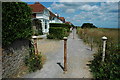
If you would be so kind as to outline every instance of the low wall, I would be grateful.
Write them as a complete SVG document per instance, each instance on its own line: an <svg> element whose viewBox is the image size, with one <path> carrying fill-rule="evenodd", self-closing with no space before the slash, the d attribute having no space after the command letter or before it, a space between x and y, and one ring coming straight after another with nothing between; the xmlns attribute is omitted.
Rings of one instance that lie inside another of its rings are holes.
<svg viewBox="0 0 120 80"><path fill-rule="evenodd" d="M10 78L14 76L20 72L20 71L24 71L23 70L22 68L26 65L24 63L24 59L26 55L29 55L29 40L18 40L16 41L7 48L4 48L2 51L2 78Z"/></svg>

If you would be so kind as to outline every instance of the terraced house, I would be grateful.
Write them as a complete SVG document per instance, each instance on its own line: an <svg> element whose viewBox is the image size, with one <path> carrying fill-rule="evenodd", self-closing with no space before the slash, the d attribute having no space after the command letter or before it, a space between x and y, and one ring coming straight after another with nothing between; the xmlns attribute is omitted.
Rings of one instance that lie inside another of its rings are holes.
<svg viewBox="0 0 120 80"><path fill-rule="evenodd" d="M40 32L40 31L44 34L48 33L49 31L49 26L50 28L49 23L64 23L65 22L65 18L64 20L60 18L58 14L55 14L53 13L44 6L38 2L33 3L35 4L29 4L28 7L29 5L32 10L32 14L33 28L36 32Z"/></svg>

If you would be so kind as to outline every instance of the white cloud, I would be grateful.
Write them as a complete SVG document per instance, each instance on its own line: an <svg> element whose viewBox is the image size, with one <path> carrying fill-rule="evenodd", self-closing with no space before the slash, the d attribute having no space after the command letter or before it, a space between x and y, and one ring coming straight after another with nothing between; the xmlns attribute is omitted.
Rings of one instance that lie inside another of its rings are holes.
<svg viewBox="0 0 120 80"><path fill-rule="evenodd" d="M87 5L80 6L79 9L84 10L85 10L89 11L98 9L99 8L95 5L93 6L86 4Z"/></svg>
<svg viewBox="0 0 120 80"><path fill-rule="evenodd" d="M118 11L118 3L114 2L103 2L99 3L99 5L95 3L90 3L86 2L88 3L82 2L73 2L75 3L69 2L61 2L59 3L53 3L50 8L55 10L59 10L63 11L61 13L62 17L64 14L66 18L67 17L66 20L71 22L73 23L80 24L82 22L95 22L93 23L97 22L98 24L102 23L100 24L107 23L105 24L109 23L112 24L112 22L117 22L118 18L118 17L117 13L118 15L117 9ZM73 16L68 16L71 13L73 13L73 15L71 14Z"/></svg>
<svg viewBox="0 0 120 80"><path fill-rule="evenodd" d="M65 7L64 4L57 4L55 1L51 6L51 8L56 9L61 9Z"/></svg>
<svg viewBox="0 0 120 80"><path fill-rule="evenodd" d="M68 9L67 8L66 13L74 13L75 11L75 9Z"/></svg>
<svg viewBox="0 0 120 80"><path fill-rule="evenodd" d="M59 0L59 2L119 2L119 0Z"/></svg>

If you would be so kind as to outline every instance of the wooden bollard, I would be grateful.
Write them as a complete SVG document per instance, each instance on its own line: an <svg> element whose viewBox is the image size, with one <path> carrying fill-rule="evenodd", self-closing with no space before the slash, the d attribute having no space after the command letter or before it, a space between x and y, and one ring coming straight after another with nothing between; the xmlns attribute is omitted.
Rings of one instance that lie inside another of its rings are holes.
<svg viewBox="0 0 120 80"><path fill-rule="evenodd" d="M35 55L38 55L37 43L37 37L36 36L32 36L32 37L34 41L34 45L35 51Z"/></svg>
<svg viewBox="0 0 120 80"><path fill-rule="evenodd" d="M74 27L73 29L73 40L74 38Z"/></svg>
<svg viewBox="0 0 120 80"><path fill-rule="evenodd" d="M91 52L93 49L93 38L91 38Z"/></svg>
<svg viewBox="0 0 120 80"><path fill-rule="evenodd" d="M106 45L107 37L103 36L102 38L103 42L103 48L102 61L104 62L105 57L105 53Z"/></svg>
<svg viewBox="0 0 120 80"><path fill-rule="evenodd" d="M64 37L64 73L66 73L67 69L67 37Z"/></svg>

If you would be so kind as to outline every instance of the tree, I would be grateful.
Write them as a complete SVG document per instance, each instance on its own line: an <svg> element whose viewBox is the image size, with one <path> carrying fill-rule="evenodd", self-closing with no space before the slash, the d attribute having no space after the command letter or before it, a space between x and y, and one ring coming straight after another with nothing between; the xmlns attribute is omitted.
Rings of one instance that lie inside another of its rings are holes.
<svg viewBox="0 0 120 80"><path fill-rule="evenodd" d="M25 3L21 2L3 2L2 5L2 45L6 46L10 44L14 41L18 39L25 39L31 37L32 33L31 20L31 12L32 14L30 7L27 7L29 6Z"/></svg>
<svg viewBox="0 0 120 80"><path fill-rule="evenodd" d="M96 26L91 23L85 23L80 27L83 28L98 28Z"/></svg>

